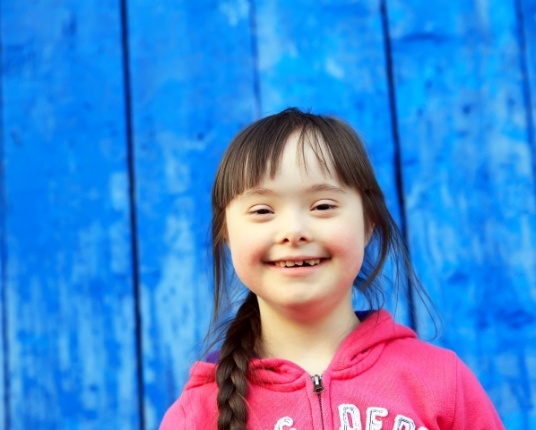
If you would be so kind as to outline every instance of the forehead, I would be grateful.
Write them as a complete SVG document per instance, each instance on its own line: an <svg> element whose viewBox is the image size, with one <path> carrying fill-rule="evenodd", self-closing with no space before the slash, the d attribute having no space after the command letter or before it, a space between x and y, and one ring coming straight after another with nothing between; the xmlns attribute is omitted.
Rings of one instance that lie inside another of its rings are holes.
<svg viewBox="0 0 536 430"><path fill-rule="evenodd" d="M296 170L303 176L316 176L335 179L335 168L330 149L328 147L321 136L308 132L295 131L289 136L281 153L279 159L267 161L267 166L263 180L272 179L283 170Z"/></svg>

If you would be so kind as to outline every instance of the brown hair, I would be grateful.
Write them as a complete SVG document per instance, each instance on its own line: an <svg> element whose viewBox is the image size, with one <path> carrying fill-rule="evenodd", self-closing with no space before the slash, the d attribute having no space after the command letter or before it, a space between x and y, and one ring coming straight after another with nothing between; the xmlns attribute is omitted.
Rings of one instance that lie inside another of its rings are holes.
<svg viewBox="0 0 536 430"><path fill-rule="evenodd" d="M303 160L304 148L311 147L322 167L338 178L343 183L361 193L366 224L375 228L366 251L362 268L354 284L367 300L371 308L382 307L384 300L382 290L377 281L388 258L393 257L395 273L395 286L400 283L402 273L404 280L415 278L401 234L387 208L383 194L376 179L363 144L351 127L338 119L307 113L292 108L255 122L244 129L234 138L223 157L217 172L212 193L212 240L214 287L214 310L213 323L219 320L223 302L228 292L226 267L225 234L226 230L225 209L231 201L246 190L259 184L268 173L272 178L276 175L285 145L290 135L295 132L300 132L299 143ZM246 396L249 361L255 353L261 333L260 315L256 296L250 292L228 327L222 347L216 373L216 380L219 388L217 402L219 411L218 430L245 430L247 422Z"/></svg>

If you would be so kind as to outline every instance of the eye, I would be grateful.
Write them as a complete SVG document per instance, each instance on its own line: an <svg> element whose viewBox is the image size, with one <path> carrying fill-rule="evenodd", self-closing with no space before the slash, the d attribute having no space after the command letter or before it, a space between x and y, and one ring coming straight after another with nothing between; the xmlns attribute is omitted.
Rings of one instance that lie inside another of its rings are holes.
<svg viewBox="0 0 536 430"><path fill-rule="evenodd" d="M250 209L248 213L252 215L264 216L267 215L272 214L273 212L270 207L266 206L255 206Z"/></svg>
<svg viewBox="0 0 536 430"><path fill-rule="evenodd" d="M320 202L313 207L313 210L320 211L328 211L336 208L336 205L332 203L326 202Z"/></svg>

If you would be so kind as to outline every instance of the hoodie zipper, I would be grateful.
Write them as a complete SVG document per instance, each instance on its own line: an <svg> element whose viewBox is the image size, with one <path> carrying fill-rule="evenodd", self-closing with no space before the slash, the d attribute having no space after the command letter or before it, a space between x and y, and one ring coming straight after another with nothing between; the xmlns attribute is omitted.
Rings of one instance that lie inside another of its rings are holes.
<svg viewBox="0 0 536 430"><path fill-rule="evenodd" d="M313 391L317 394L319 402L321 419L322 427L323 430L325 429L322 402L321 394L324 390L324 388L322 384L322 376L317 374L311 376L313 383Z"/></svg>

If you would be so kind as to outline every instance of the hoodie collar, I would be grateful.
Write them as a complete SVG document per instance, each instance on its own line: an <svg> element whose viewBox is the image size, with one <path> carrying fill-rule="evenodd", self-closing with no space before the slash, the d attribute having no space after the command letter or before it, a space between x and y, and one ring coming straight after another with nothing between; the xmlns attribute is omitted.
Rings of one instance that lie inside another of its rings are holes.
<svg viewBox="0 0 536 430"><path fill-rule="evenodd" d="M349 334L338 349L324 374L330 374L332 378L343 379L352 377L367 370L376 362L387 343L397 339L408 338L416 338L416 334L410 329L395 322L389 312L384 310L380 310L371 313ZM250 368L253 372L252 383L268 384L272 386L276 385L278 390L284 391L298 389L306 379L302 376L309 376L301 367L294 363L283 359L271 358L265 359L255 358L251 361ZM188 385L193 386L203 385L215 381L215 371L216 367L215 363L196 362L191 370L191 378ZM357 315L362 317L362 313Z"/></svg>

